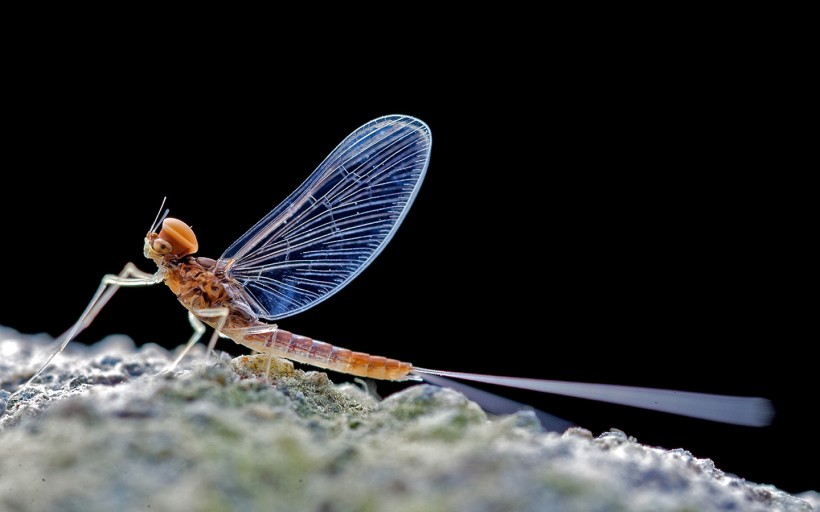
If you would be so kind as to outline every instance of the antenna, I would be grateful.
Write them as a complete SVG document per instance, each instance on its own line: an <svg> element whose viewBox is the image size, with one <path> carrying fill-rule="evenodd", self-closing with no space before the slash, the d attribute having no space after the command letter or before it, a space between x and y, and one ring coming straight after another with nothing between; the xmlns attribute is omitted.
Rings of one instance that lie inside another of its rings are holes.
<svg viewBox="0 0 820 512"><path fill-rule="evenodd" d="M148 233L154 232L159 226L169 213L169 209L165 209L163 213L163 208L167 199L167 196L164 196L160 207L156 217L154 221L149 229Z"/></svg>

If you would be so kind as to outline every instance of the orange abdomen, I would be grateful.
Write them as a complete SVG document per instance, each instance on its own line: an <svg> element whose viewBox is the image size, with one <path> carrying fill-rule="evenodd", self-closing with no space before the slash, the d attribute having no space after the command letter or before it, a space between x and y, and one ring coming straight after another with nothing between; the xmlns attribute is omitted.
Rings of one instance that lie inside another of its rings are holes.
<svg viewBox="0 0 820 512"><path fill-rule="evenodd" d="M413 368L411 364L392 359L349 350L280 329L270 334L265 346L266 351L272 354L319 367L353 375L383 380L404 380Z"/></svg>

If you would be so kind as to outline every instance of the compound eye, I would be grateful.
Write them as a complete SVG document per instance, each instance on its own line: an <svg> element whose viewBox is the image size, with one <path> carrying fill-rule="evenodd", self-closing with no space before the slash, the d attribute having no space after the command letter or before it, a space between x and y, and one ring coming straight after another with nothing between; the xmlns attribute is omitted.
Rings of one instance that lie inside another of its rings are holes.
<svg viewBox="0 0 820 512"><path fill-rule="evenodd" d="M173 249L172 245L168 242L159 238L154 241L153 246L154 251L160 254L170 254Z"/></svg>
<svg viewBox="0 0 820 512"><path fill-rule="evenodd" d="M176 257L183 257L195 253L198 249L198 244L195 235L189 226L180 220L172 218L166 218L163 222L161 230L154 245L158 242L162 241L168 244L170 248L167 253L154 249L163 254L171 254Z"/></svg>

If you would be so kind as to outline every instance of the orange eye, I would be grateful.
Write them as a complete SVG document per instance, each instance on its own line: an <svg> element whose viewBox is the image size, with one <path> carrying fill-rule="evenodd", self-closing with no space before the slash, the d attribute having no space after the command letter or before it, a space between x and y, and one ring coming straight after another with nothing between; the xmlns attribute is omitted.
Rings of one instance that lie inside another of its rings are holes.
<svg viewBox="0 0 820 512"><path fill-rule="evenodd" d="M153 246L153 250L158 253L163 254L167 254L171 253L173 249L171 243L159 238L154 241Z"/></svg>
<svg viewBox="0 0 820 512"><path fill-rule="evenodd" d="M167 251L177 257L181 257L195 253L198 249L198 245L196 237L190 227L183 222L177 219L168 217L162 222L162 228L158 236L157 241L161 240L168 244L172 248Z"/></svg>

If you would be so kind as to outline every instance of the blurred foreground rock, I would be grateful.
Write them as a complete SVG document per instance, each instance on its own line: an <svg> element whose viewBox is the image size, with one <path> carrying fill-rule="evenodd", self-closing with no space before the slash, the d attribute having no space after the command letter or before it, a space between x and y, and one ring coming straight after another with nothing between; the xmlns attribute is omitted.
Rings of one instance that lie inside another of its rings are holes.
<svg viewBox="0 0 820 512"><path fill-rule="evenodd" d="M696 459L684 450L665 450L642 445L618 431L594 437L584 429L571 429L562 435L544 432L531 412L491 418L457 391L418 384L378 402L355 385L333 385L323 373L298 371L286 362L275 366L271 386L264 381L265 356L224 357L202 371L202 348L169 375L159 375L174 355L152 344L136 349L127 337L111 337L91 347L73 346L58 358L34 386L13 397L9 396L32 372L51 340L0 328L0 510L121 511L209 510L322 511L654 511L810 511L820 503L816 492L794 497L771 486L759 485L722 473L707 459Z"/></svg>

